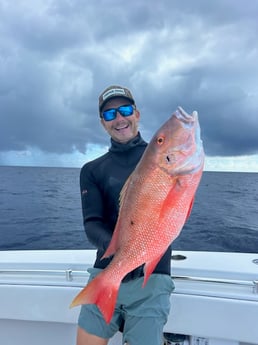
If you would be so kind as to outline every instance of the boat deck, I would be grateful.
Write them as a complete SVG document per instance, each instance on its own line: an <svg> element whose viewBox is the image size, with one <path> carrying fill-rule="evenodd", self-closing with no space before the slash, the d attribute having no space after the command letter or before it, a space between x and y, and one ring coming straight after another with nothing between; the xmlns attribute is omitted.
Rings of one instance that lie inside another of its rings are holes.
<svg viewBox="0 0 258 345"><path fill-rule="evenodd" d="M187 335L188 342L192 345L243 345L258 344L258 254L217 253L211 252L181 252L173 252L171 274L175 283L175 290L171 297L172 306L168 321L164 329L165 332ZM0 319L0 325L1 343L11 345L26 345L34 343L40 345L61 343L66 345L75 343L76 325L79 308L69 309L69 304L73 298L87 282L88 278L87 268L92 266L96 254L95 250L72 250L68 251L38 251L0 252L0 294L1 298ZM109 343L114 345L121 344L120 333Z"/></svg>

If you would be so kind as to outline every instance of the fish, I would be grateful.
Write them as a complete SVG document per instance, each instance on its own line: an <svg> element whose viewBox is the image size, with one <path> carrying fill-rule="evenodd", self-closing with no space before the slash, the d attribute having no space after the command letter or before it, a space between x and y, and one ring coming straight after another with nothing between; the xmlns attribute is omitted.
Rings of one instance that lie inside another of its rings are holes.
<svg viewBox="0 0 258 345"><path fill-rule="evenodd" d="M142 157L134 170L125 183L120 194L120 204L118 217L111 241L105 253L102 258L107 258L114 255L108 266L99 273L73 300L70 307L86 304L96 304L104 317L106 323L110 323L113 315L120 285L127 273L144 264L144 273L143 288L147 283L148 279L163 255L171 244L179 235L191 212L196 192L202 176L205 155L201 138L197 110L189 115L182 107L178 107L154 135L146 148Z"/></svg>

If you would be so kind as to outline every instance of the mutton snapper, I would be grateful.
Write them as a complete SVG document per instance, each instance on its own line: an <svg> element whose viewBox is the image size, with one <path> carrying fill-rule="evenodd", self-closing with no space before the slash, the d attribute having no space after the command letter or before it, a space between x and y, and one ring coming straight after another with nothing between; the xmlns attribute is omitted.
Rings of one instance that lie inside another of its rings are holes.
<svg viewBox="0 0 258 345"><path fill-rule="evenodd" d="M124 276L144 263L144 285L168 247L179 234L191 212L195 194L201 178L204 162L204 153L201 139L197 112L193 112L190 116L180 106L172 115L170 119L157 131L148 145L141 159L135 169L126 182L121 192L119 216L116 225L110 244L103 257L104 258L114 255L110 264L79 293L71 303L71 307L82 304L96 304L102 313L107 323L111 321L114 310L120 284Z"/></svg>

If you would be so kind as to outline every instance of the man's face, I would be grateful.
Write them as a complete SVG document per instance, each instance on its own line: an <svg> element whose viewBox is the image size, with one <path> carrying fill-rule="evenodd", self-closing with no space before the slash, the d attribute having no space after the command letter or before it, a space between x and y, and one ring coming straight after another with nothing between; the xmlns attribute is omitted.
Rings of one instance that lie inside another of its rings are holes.
<svg viewBox="0 0 258 345"><path fill-rule="evenodd" d="M126 117L122 116L118 111L115 119L110 121L105 121L102 117L101 122L104 127L109 134L115 142L125 143L127 142L136 136L138 132L138 123L140 116L139 110L134 109L134 111L132 115ZM117 97L108 101L103 108L102 112L108 109L117 108L121 106L130 104L131 102L121 97Z"/></svg>

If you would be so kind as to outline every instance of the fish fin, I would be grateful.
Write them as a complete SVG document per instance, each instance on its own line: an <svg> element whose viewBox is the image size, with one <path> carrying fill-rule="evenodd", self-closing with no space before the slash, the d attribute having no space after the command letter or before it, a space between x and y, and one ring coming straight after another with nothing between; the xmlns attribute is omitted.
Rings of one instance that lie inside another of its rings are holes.
<svg viewBox="0 0 258 345"><path fill-rule="evenodd" d="M195 197L194 199L194 196L189 206L188 212L186 216L186 220L189 218L193 207Z"/></svg>
<svg viewBox="0 0 258 345"><path fill-rule="evenodd" d="M101 312L106 322L106 323L110 323L113 315L117 298L120 283L115 285L114 282L109 279L108 284L102 273L101 273L96 277L75 297L70 305L70 308L83 304L96 304Z"/></svg>
<svg viewBox="0 0 258 345"><path fill-rule="evenodd" d="M131 179L132 174L130 175L129 176L124 184L122 189L120 193L119 200L119 207L121 210L121 206L122 208L124 202L125 196L127 193L128 188L129 190L129 186L131 183L131 181L132 177Z"/></svg>
<svg viewBox="0 0 258 345"><path fill-rule="evenodd" d="M171 188L164 201L163 204L159 217L159 224L161 224L164 222L160 221L168 218L166 217L170 215L171 210L181 197L182 186L181 185L180 178L179 178L175 180L175 182L173 188ZM193 197L186 215L185 221L189 218L193 205L194 201L194 197Z"/></svg>
<svg viewBox="0 0 258 345"><path fill-rule="evenodd" d="M114 243L113 238L113 236L111 240L111 241L103 256L102 255L101 260L107 258L108 258L115 254L116 250L116 243Z"/></svg>
<svg viewBox="0 0 258 345"><path fill-rule="evenodd" d="M119 231L118 229L120 228L119 223L120 225L120 220L118 219L116 226L114 231L110 242L109 245L106 250L104 254L101 258L102 259L107 258L111 256L117 252L119 245L118 246L119 235Z"/></svg>
<svg viewBox="0 0 258 345"><path fill-rule="evenodd" d="M160 219L164 218L167 214L169 214L171 210L176 202L177 199L181 197L181 188L180 179L176 178L173 186L170 190L165 199L163 203L163 205L160 212Z"/></svg>
<svg viewBox="0 0 258 345"><path fill-rule="evenodd" d="M154 270L160 260L162 256L163 255L161 255L157 257L153 260L149 262L146 262L145 266L144 267L144 278L143 287L145 286L151 274Z"/></svg>
<svg viewBox="0 0 258 345"><path fill-rule="evenodd" d="M120 219L119 217L114 231L112 237L111 241L106 251L102 257L101 259L107 258L114 254L115 254L118 249L118 244L119 236L120 230L119 232L120 226ZM131 174L126 181L120 193L119 202L119 208L121 209L122 206L124 202L125 196L129 187L129 186L131 179Z"/></svg>

